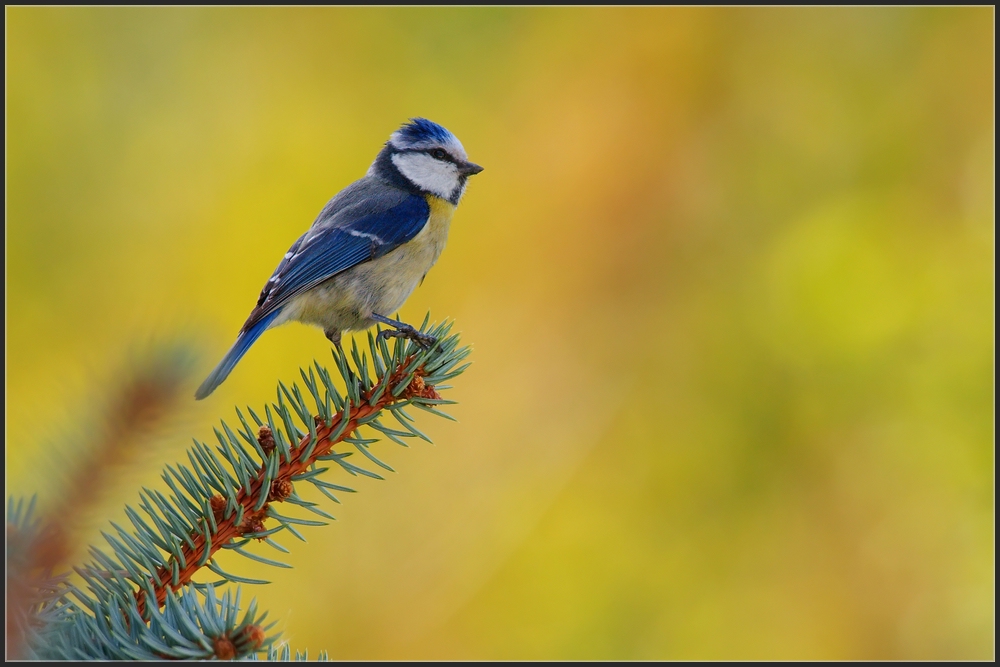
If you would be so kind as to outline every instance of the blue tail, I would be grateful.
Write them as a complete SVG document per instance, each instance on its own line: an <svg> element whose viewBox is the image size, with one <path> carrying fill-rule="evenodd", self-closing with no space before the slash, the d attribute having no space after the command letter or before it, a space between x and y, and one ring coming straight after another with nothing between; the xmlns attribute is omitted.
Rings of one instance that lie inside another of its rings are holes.
<svg viewBox="0 0 1000 667"><path fill-rule="evenodd" d="M268 315L245 332L241 333L232 347L195 393L195 398L200 401L212 393L228 376L239 361L279 314L280 310Z"/></svg>

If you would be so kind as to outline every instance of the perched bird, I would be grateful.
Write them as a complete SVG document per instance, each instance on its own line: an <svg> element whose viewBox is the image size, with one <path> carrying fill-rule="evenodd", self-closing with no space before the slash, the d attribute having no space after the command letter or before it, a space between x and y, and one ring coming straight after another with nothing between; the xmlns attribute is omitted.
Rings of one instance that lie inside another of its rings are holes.
<svg viewBox="0 0 1000 667"><path fill-rule="evenodd" d="M468 177L482 172L483 168L469 161L460 141L444 127L423 118L414 118L392 134L364 177L345 188L326 204L308 231L293 243L269 279L231 349L196 391L196 399L203 399L218 387L261 334L267 329L292 320L320 326L329 340L339 347L342 332L366 329L378 323L393 327L380 333L384 336L408 337L427 347L436 341L409 325L387 317L398 310L434 264L445 246L451 218L466 188Z"/></svg>

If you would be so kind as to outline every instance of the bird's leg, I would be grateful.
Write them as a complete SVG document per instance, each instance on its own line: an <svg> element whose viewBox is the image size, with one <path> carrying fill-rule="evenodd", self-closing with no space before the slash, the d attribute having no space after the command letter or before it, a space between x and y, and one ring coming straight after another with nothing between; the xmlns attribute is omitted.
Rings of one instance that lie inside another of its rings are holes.
<svg viewBox="0 0 1000 667"><path fill-rule="evenodd" d="M334 344L340 356L346 361L347 357L342 345L342 331L335 329L327 329L323 332L329 340ZM349 375L352 377L355 373L348 362L347 367Z"/></svg>
<svg viewBox="0 0 1000 667"><path fill-rule="evenodd" d="M419 345L426 348L433 346L437 341L435 337L421 333L411 325L374 313L370 316L378 322L394 328L380 331L379 336L381 338L397 337L410 339L415 341Z"/></svg>
<svg viewBox="0 0 1000 667"><path fill-rule="evenodd" d="M340 330L336 329L326 329L324 332L325 336L334 344L342 356L344 353L342 346L341 341L342 334Z"/></svg>

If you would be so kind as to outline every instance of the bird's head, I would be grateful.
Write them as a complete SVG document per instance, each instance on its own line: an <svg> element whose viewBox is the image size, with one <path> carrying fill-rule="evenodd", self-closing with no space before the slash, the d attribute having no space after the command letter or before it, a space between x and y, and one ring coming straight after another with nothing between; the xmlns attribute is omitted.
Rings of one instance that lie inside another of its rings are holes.
<svg viewBox="0 0 1000 667"><path fill-rule="evenodd" d="M461 142L445 128L431 121L421 118L415 118L393 133L371 168L371 173L395 182L405 184L408 188L440 197L457 204L465 189L468 177L483 171L482 167L469 161Z"/></svg>

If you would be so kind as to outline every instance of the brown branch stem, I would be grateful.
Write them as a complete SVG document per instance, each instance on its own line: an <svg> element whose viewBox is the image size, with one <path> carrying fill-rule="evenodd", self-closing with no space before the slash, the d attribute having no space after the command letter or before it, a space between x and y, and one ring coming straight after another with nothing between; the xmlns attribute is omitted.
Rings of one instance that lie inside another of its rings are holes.
<svg viewBox="0 0 1000 667"><path fill-rule="evenodd" d="M173 581L172 566L177 557L171 556L166 567L157 567L157 578L153 585L158 606L163 606L168 590L176 590L192 581L203 560L207 564L214 554L235 538L262 531L269 502L282 501L291 494L293 477L306 471L319 457L329 454L333 448L359 428L361 421L395 403L418 395L427 398L439 398L433 387L423 383L423 367L417 369L408 387L396 398L387 388L373 405L369 405L370 396L363 393L360 405L351 405L349 424L341 430L342 415L336 416L329 427L317 417L316 445L309 457L303 461L299 460L311 441L311 436L307 434L295 445L290 447L290 456L280 462L279 470L268 489L263 488L265 473L263 463L248 488L244 487L237 493L236 502L243 507L243 521L239 524L235 523L239 512L232 512L229 517L224 517L221 512L216 512L216 530L206 535L199 532L190 534L194 547L187 543L182 546L183 566L179 568L178 582ZM394 369L388 387L396 386L402 378L402 372L412 360L410 356ZM146 591L141 589L135 593L140 613L146 618ZM254 511L262 493L268 494L268 498L260 510ZM330 438L337 430L341 433L336 439ZM206 516L201 519L211 526ZM205 559L205 549L210 552ZM225 506L220 502L220 510Z"/></svg>

